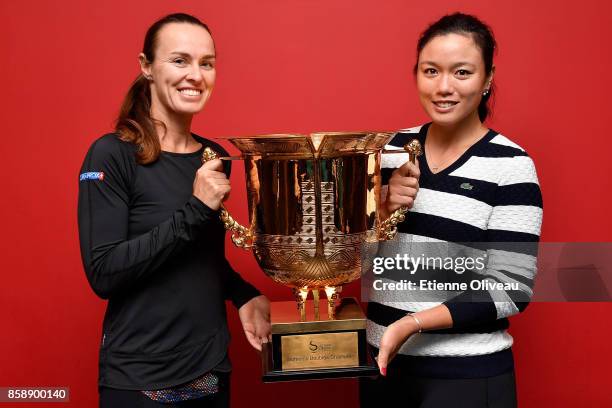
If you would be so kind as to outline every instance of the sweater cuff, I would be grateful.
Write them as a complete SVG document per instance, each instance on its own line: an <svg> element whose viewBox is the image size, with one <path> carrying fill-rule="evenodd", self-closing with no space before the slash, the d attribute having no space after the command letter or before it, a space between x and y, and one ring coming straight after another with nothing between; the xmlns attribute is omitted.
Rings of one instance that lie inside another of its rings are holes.
<svg viewBox="0 0 612 408"><path fill-rule="evenodd" d="M497 311L494 303L490 295L487 291L467 291L443 303L448 309L451 315L453 323L453 328L462 328L494 322L497 318Z"/></svg>
<svg viewBox="0 0 612 408"><path fill-rule="evenodd" d="M256 288L246 281L243 281L237 285L240 287L234 287L233 292L230 296L232 302L236 308L236 309L240 309L242 306L255 297L262 295Z"/></svg>
<svg viewBox="0 0 612 408"><path fill-rule="evenodd" d="M193 241L202 233L203 229L202 227L212 220L219 220L218 212L211 209L196 197L192 195L182 208L177 213L177 217L173 218L176 224L175 228L180 231L183 238L187 241Z"/></svg>
<svg viewBox="0 0 612 408"><path fill-rule="evenodd" d="M203 220L206 220L218 214L220 210L214 210L209 207L194 195L191 196L188 201L188 205L194 209L194 213L198 216Z"/></svg>

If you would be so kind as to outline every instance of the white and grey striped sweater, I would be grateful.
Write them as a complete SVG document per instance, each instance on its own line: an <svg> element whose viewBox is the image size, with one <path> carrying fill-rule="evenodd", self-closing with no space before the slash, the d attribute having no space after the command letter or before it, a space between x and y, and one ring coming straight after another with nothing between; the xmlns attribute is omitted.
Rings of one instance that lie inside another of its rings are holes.
<svg viewBox="0 0 612 408"><path fill-rule="evenodd" d="M536 257L542 219L542 200L534 164L524 150L504 136L491 130L454 163L439 173L432 174L424 156L419 157L421 174L419 194L405 221L398 226L398 237L393 245L383 246L381 256L392 256L401 251L408 252L417 242L420 249L429 248L426 243L454 243L451 252L475 257L480 254L486 256L486 268L475 272L479 278L494 282L513 282L518 284L519 291L489 291L454 293L435 301L412 298L410 294L391 291L371 291L368 309L368 342L377 347L386 327L409 312L416 312L443 303L449 308L453 319L453 328L414 335L400 349L398 357L416 375L457 378L482 377L500 374L512 368L512 336L507 333L508 324L507 317L523 311L530 299L536 270ZM415 137L424 145L429 124L400 131L390 142L387 149L398 149ZM383 155L382 164L383 185L390 179L392 171L407 161L407 154ZM384 278L391 281L403 278L397 275Z"/></svg>

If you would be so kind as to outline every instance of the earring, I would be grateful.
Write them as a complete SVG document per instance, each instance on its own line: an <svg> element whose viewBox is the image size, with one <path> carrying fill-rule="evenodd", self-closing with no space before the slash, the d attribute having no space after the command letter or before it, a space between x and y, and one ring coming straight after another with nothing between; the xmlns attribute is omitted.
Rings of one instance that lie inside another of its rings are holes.
<svg viewBox="0 0 612 408"><path fill-rule="evenodd" d="M484 90L482 95L485 96L489 93L491 85L491 83L490 81L487 85L487 89Z"/></svg>
<svg viewBox="0 0 612 408"><path fill-rule="evenodd" d="M146 78L144 79L151 80L152 80L152 76L150 75L142 75Z"/></svg>

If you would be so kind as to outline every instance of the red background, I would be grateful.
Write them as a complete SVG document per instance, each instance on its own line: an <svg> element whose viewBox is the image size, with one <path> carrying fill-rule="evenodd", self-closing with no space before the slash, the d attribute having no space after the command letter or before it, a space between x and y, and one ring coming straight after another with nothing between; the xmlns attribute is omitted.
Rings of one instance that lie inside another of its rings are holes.
<svg viewBox="0 0 612 408"><path fill-rule="evenodd" d="M96 407L97 352L105 303L94 295L86 281L79 254L76 219L77 174L87 148L95 138L110 130L124 93L138 72L137 58L147 26L164 14L181 10L197 15L211 26L218 50L218 84L211 102L195 120L193 131L208 137L328 130L397 129L422 123L426 119L418 103L411 73L417 36L427 24L443 14L459 10L479 15L493 27L499 44L496 79L498 92L492 126L523 146L535 160L545 199L543 241L611 241L612 223L608 214L611 171L609 129L612 8L607 1L584 0L577 3L553 1L383 1L328 0L240 1L152 1L22 1L1 3L0 41L3 139L0 172L2 223L2 280L0 284L0 386L70 386L72 407ZM612 402L609 374L612 305L604 303L537 303L512 321L520 407L609 406ZM357 406L357 382L349 380L267 385L261 384L258 355L248 347L232 309L233 406ZM273 300L289 300L290 292L265 278L250 254L228 246L228 256L234 266ZM240 220L246 221L244 175L237 161L232 177L234 189L228 206ZM345 292L358 296L358 286L353 284Z"/></svg>

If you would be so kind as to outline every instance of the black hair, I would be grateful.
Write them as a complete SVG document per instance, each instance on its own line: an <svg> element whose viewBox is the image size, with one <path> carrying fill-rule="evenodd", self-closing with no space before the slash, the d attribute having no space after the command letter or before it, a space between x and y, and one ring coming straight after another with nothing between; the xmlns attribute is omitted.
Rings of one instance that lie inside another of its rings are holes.
<svg viewBox="0 0 612 408"><path fill-rule="evenodd" d="M437 21L428 26L426 30L422 32L417 44L417 61L414 68L415 75L417 73L419 56L424 47L435 37L453 33L458 34L465 34L470 35L476 45L481 51L487 77L491 74L493 67L493 56L497 49L497 45L491 28L486 24L474 16L457 12L457 13L444 16ZM483 96L478 108L479 119L483 122L490 114L489 100L490 102L494 91L492 83L486 95Z"/></svg>

